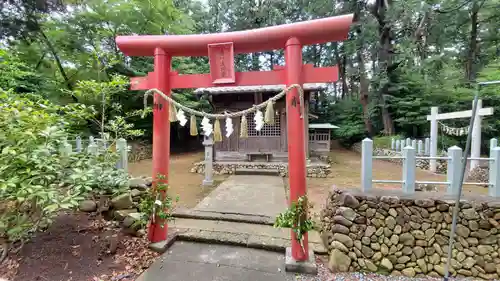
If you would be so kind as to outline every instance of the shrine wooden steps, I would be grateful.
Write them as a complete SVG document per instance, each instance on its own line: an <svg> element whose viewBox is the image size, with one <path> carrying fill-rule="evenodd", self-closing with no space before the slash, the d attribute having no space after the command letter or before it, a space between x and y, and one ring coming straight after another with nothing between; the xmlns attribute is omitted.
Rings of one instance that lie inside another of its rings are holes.
<svg viewBox="0 0 500 281"><path fill-rule="evenodd" d="M271 169L251 168L237 168L235 171L235 175L262 175L275 176L279 176L279 170L277 169Z"/></svg>

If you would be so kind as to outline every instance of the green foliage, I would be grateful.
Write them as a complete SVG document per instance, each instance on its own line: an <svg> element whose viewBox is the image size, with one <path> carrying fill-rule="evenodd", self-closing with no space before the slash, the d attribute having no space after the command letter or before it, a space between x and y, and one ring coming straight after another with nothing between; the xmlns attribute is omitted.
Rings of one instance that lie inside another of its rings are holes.
<svg viewBox="0 0 500 281"><path fill-rule="evenodd" d="M70 93L77 98L80 102L85 104L94 110L95 114L88 119L95 124L102 135L105 136L104 132L111 133L114 139L135 137L142 136L145 131L133 128L136 126L132 123L127 122L126 118L129 118L142 115L143 111L139 110L124 113L122 104L118 102L120 96L122 96L126 90L128 83L124 77L115 74L110 81L100 82L93 80L89 80L79 81L74 90Z"/></svg>
<svg viewBox="0 0 500 281"><path fill-rule="evenodd" d="M9 90L11 89L18 93L34 93L43 94L43 92L49 89L52 81L44 79L44 77L38 73L36 73L23 61L17 56L8 53L8 51L0 49L0 74L0 89Z"/></svg>
<svg viewBox="0 0 500 281"><path fill-rule="evenodd" d="M362 140L366 135L361 105L356 101L348 99L340 100L325 107L324 111L317 113L321 116L318 122L325 122L333 124L340 128L333 130L334 138L339 139L343 145L348 145Z"/></svg>
<svg viewBox="0 0 500 281"><path fill-rule="evenodd" d="M145 226L151 218L158 218L162 220L163 224L160 226L162 227L169 221L173 220L172 212L174 207L174 202L179 202L179 198L177 195L174 200L168 193L169 185L162 182L166 177L163 175L159 174L156 179L157 183L155 189L151 188L147 190L145 195L142 196L138 209L143 215L141 219L135 225Z"/></svg>
<svg viewBox="0 0 500 281"><path fill-rule="evenodd" d="M61 145L65 142L68 135L70 124L87 117L86 107L76 105L66 106L58 106L41 99L36 100L21 96L12 92L0 91L0 132L0 152L0 237L11 241L24 240L32 233L49 224L54 215L62 209L68 209L76 207L79 200L92 193L99 193L124 187L127 182L127 175L114 171L114 157L103 155L91 156L86 153L65 155L61 151Z"/></svg>
<svg viewBox="0 0 500 281"><path fill-rule="evenodd" d="M302 243L304 234L315 229L314 221L308 218L307 217L307 204L308 204L306 196L302 196L298 198L297 202L292 202L290 207L284 212L279 214L276 218L274 225L274 227L283 228L290 228L295 234L297 239L301 244L303 249Z"/></svg>

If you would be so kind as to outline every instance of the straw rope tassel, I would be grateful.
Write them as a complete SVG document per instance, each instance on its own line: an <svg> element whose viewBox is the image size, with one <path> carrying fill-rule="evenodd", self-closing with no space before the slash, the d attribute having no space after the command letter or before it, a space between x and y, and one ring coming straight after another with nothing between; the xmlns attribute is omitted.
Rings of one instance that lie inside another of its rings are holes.
<svg viewBox="0 0 500 281"><path fill-rule="evenodd" d="M273 104L273 102L269 100L266 107L265 116L264 121L266 124L273 125L275 124L275 120L274 113L275 115Z"/></svg>
<svg viewBox="0 0 500 281"><path fill-rule="evenodd" d="M196 117L195 115L191 115L190 118L190 135L193 136L197 136L198 134L197 124L196 121Z"/></svg>
<svg viewBox="0 0 500 281"><path fill-rule="evenodd" d="M169 103L169 120L170 122L174 122L178 121L177 116L177 111L174 104L170 102Z"/></svg>
<svg viewBox="0 0 500 281"><path fill-rule="evenodd" d="M217 142L221 142L222 140L222 135L220 123L219 119L216 119L214 123L214 141Z"/></svg>
<svg viewBox="0 0 500 281"><path fill-rule="evenodd" d="M240 131L240 138L248 138L248 124L247 119L245 115L244 114L241 118Z"/></svg>

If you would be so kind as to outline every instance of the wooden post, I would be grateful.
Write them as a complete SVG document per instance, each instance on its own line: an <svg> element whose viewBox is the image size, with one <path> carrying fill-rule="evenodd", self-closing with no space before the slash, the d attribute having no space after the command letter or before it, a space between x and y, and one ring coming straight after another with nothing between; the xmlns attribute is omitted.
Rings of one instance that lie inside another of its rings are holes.
<svg viewBox="0 0 500 281"><path fill-rule="evenodd" d="M453 195L457 194L460 187L460 175L462 167L461 168L462 162L462 149L457 146L453 146L448 149L448 155L451 159L448 160L447 167L447 180L449 183L447 190L447 194Z"/></svg>
<svg viewBox="0 0 500 281"><path fill-rule="evenodd" d="M437 157L437 150L438 128L437 118L438 112L438 107L431 107L430 124L431 122L430 131L431 129L430 136L430 156L433 157ZM436 173L437 163L435 159L431 159L430 161L429 168L430 171Z"/></svg>
<svg viewBox="0 0 500 281"><path fill-rule="evenodd" d="M406 146L403 150L403 157L404 155L403 164L403 192L406 193L410 193L410 194L415 192L416 165L416 160L415 149L410 146Z"/></svg>
<svg viewBox="0 0 500 281"><path fill-rule="evenodd" d="M204 163L205 167L204 169L205 177L202 183L203 186L212 186L213 184L213 145L214 143L213 138L213 134L209 135L211 136L204 136L204 139L203 144L205 147L205 158Z"/></svg>
<svg viewBox="0 0 500 281"><path fill-rule="evenodd" d="M488 192L490 196L499 197L500 197L500 147L495 147L492 151L490 157L494 158L492 168L489 172L493 171Z"/></svg>
<svg viewBox="0 0 500 281"><path fill-rule="evenodd" d="M362 163L361 180L363 193L371 190L372 188L372 178L373 180L372 172L373 150L373 142L370 138L365 138L362 142Z"/></svg>

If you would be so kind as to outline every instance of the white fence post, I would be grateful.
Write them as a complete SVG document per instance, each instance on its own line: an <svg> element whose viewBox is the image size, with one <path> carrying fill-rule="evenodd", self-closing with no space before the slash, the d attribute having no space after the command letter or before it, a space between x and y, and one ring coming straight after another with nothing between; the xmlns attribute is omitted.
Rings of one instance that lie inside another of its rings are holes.
<svg viewBox="0 0 500 281"><path fill-rule="evenodd" d="M395 150L396 146L396 140L393 138L391 138L391 150Z"/></svg>
<svg viewBox="0 0 500 281"><path fill-rule="evenodd" d="M415 139L413 140L412 141L411 145L415 150L417 147L417 140Z"/></svg>
<svg viewBox="0 0 500 281"><path fill-rule="evenodd" d="M76 143L75 148L76 146L76 152L80 153L81 151L82 153L82 141L80 136L77 136L75 141Z"/></svg>
<svg viewBox="0 0 500 281"><path fill-rule="evenodd" d="M60 149L60 153L62 157L68 157L72 152L72 147L70 143L69 143L65 140L61 145Z"/></svg>
<svg viewBox="0 0 500 281"><path fill-rule="evenodd" d="M425 155L429 155L430 151L430 140L429 138L425 138L425 144L424 151L425 149L424 154Z"/></svg>
<svg viewBox="0 0 500 281"><path fill-rule="evenodd" d="M475 118L473 126L471 142L471 157L474 158L479 158L480 156L481 142L481 123L482 117L480 113L482 106L482 100L479 99L477 102L477 109ZM477 160L471 160L470 163L470 171L471 171L479 165L479 161ZM474 106L474 100L471 105Z"/></svg>
<svg viewBox="0 0 500 281"><path fill-rule="evenodd" d="M405 140L400 140L400 150L402 153L404 146L405 148Z"/></svg>
<svg viewBox="0 0 500 281"><path fill-rule="evenodd" d="M453 146L448 149L448 155L449 159L447 165L447 180L449 184L447 188L447 193L452 195L457 194L460 186L460 177L462 161L462 149L457 146Z"/></svg>
<svg viewBox="0 0 500 281"><path fill-rule="evenodd" d="M437 149L438 127L437 117L438 113L438 107L431 107L430 124L431 122L430 143L430 156L433 157L437 157ZM431 172L436 172L437 164L436 160L431 158L429 168Z"/></svg>
<svg viewBox="0 0 500 281"><path fill-rule="evenodd" d="M94 140L94 139L91 135L89 138L89 144L87 150L88 153L90 154L97 155L98 151L98 147Z"/></svg>
<svg viewBox="0 0 500 281"><path fill-rule="evenodd" d="M370 138L365 138L362 142L362 167L361 176L362 188L363 192L370 191L372 187L372 172L373 150L373 142Z"/></svg>
<svg viewBox="0 0 500 281"><path fill-rule="evenodd" d="M116 141L116 149L119 154L119 158L117 163L117 167L118 169L122 169L127 172L128 172L128 151L127 142L125 139L121 138Z"/></svg>
<svg viewBox="0 0 500 281"><path fill-rule="evenodd" d="M488 171L489 178L488 182L490 183L489 189L491 190L491 183L493 182L494 178L494 173L497 171L494 169L495 165L494 163L491 159L489 162L488 160L489 173ZM496 138L492 138L491 140L490 138L490 143L489 158L493 158L493 151L498 145L497 139Z"/></svg>
<svg viewBox="0 0 500 281"><path fill-rule="evenodd" d="M410 146L406 146L403 150L403 191L405 193L415 193L415 180L416 164L416 160L415 149Z"/></svg>
<svg viewBox="0 0 500 281"><path fill-rule="evenodd" d="M490 178L488 195L496 197L500 197L500 147L496 147L492 149L490 154L490 158L493 158L493 161L489 162L491 163L489 172Z"/></svg>
<svg viewBox="0 0 500 281"><path fill-rule="evenodd" d="M422 155L423 151L423 142L422 140L418 140L418 143L417 148L418 146L417 153L418 155Z"/></svg>
<svg viewBox="0 0 500 281"><path fill-rule="evenodd" d="M405 146L411 146L411 139L410 138L406 138L406 141Z"/></svg>
<svg viewBox="0 0 500 281"><path fill-rule="evenodd" d="M399 140L396 140L395 143L395 151L400 151L400 144Z"/></svg>

